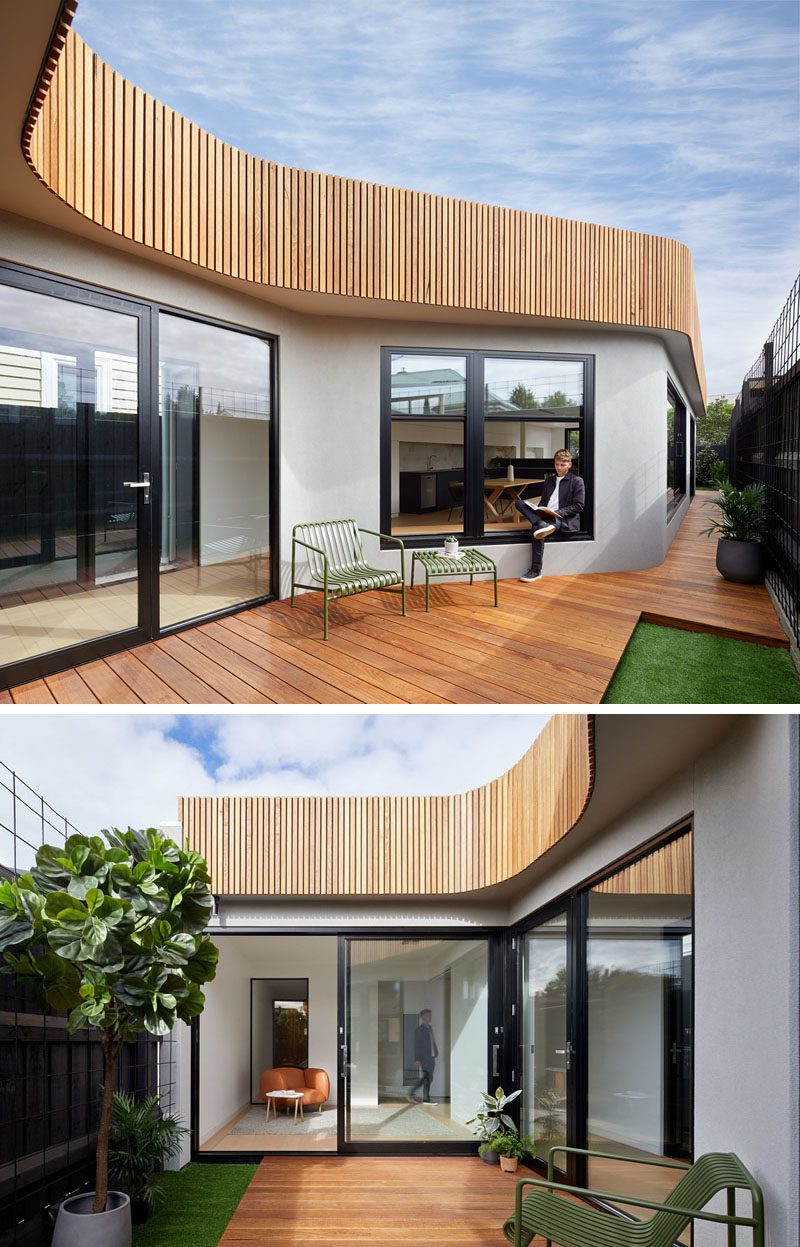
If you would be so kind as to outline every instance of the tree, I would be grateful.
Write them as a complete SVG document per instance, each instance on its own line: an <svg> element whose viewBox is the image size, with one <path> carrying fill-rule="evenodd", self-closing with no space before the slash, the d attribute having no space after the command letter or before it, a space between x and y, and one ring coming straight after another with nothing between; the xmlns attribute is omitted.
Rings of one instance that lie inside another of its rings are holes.
<svg viewBox="0 0 800 1247"><path fill-rule="evenodd" d="M98 1030L104 1056L104 1080L97 1144L94 1212L104 1212L108 1186L108 1147L116 1064L123 1043L144 1032L160 1037L168 1033L178 1019L187 1022L202 1012L205 1001L200 985L213 979L219 952L205 933L213 905L206 863L199 854L182 849L155 829L129 830L104 832L108 845L99 837L71 836L64 846L41 846L32 871L0 885L0 950L12 972L37 979L45 1002L57 1010L69 1010L67 1029L70 1034L87 1025Z"/></svg>
<svg viewBox="0 0 800 1247"><path fill-rule="evenodd" d="M733 404L721 397L713 400L708 404L706 414L697 418L696 427L697 442L699 446L716 446L726 443L729 436Z"/></svg>
<svg viewBox="0 0 800 1247"><path fill-rule="evenodd" d="M517 409L524 410L534 409L539 406L538 402L533 392L522 382L518 382L509 395L509 402L513 404Z"/></svg>

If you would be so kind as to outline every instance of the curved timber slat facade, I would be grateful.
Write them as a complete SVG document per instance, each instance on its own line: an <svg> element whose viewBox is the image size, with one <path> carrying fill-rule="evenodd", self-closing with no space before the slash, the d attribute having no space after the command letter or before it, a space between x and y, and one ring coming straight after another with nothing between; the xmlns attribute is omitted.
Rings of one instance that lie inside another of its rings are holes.
<svg viewBox="0 0 800 1247"><path fill-rule="evenodd" d="M446 895L473 891L511 878L538 859L574 826L590 798L594 772L593 718L585 715L554 715L526 754L505 775L467 793L441 797L388 796L362 797L184 797L179 812L187 846L201 853L208 861L215 895L336 896Z"/></svg>
<svg viewBox="0 0 800 1247"><path fill-rule="evenodd" d="M52 192L79 213L121 237L211 272L264 287L414 305L577 322L677 331L688 336L702 392L705 385L692 261L689 250L676 240L297 169L254 157L221 141L131 83L101 60L68 26L73 5L68 5L23 135L23 150L32 169Z"/></svg>

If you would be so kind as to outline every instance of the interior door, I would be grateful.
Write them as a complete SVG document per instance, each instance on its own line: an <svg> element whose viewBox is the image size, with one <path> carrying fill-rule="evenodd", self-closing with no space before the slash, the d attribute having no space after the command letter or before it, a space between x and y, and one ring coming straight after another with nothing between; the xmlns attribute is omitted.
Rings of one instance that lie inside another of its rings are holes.
<svg viewBox="0 0 800 1247"><path fill-rule="evenodd" d="M14 284L0 284L0 539L0 665L6 685L24 679L29 668L35 674L60 667L66 666L64 650L77 662L121 645L107 640L123 636L126 644L145 639L148 621L147 558L150 537L149 432L144 366L149 338L149 308L124 300L13 270Z"/></svg>

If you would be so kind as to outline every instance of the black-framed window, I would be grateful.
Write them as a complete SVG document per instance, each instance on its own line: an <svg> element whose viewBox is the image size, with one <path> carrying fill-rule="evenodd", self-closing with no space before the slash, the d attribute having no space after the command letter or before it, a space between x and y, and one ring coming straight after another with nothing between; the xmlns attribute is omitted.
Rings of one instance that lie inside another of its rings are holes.
<svg viewBox="0 0 800 1247"><path fill-rule="evenodd" d="M565 447L573 451L573 469L586 480L587 500L578 537L591 537L593 393L593 356L468 350L386 348L382 350L381 530L419 545L432 544L451 532L471 540L505 542L528 539L529 527L514 509L515 498L539 499L556 451Z"/></svg>
<svg viewBox="0 0 800 1247"><path fill-rule="evenodd" d="M668 381L666 422L667 428L667 475L666 484L668 517L673 513L686 494L686 406L671 381Z"/></svg>

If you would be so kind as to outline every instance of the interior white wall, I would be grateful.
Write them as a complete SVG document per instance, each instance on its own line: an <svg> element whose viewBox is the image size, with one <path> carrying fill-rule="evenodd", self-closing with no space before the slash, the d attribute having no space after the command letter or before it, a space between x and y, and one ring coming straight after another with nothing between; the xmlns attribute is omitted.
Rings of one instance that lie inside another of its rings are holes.
<svg viewBox="0 0 800 1247"><path fill-rule="evenodd" d="M199 1090L199 1137L201 1145L216 1132L240 1109L249 1102L250 1032L249 967L239 950L229 940L214 940L220 952L215 980L204 987L206 1005L200 1020Z"/></svg>
<svg viewBox="0 0 800 1247"><path fill-rule="evenodd" d="M695 1076L694 1131L695 1155L714 1150L735 1151L763 1186L770 1247L782 1247L797 1241L798 1175L800 1168L797 1110L798 1098L797 1036L800 1032L798 928L798 717L783 715L743 715L719 742L620 817L614 819L549 874L545 862L539 879L511 906L511 918L524 917L694 810L695 898ZM720 1234L712 1227L697 1227L696 1247L717 1245ZM602 726L598 724L598 766L602 766Z"/></svg>
<svg viewBox="0 0 800 1247"><path fill-rule="evenodd" d="M0 214L0 257L80 279L280 336L280 595L289 594L292 525L300 521L352 516L364 527L379 528L379 372L380 346L465 348L592 353L596 358L595 454L596 540L551 545L546 554L547 575L640 568L661 564L687 504L666 524L666 395L667 371L685 392L662 338L644 331L536 326L529 323L481 325L367 318L304 315L202 277L5 214ZM528 563L527 545L491 546L502 576L516 576ZM396 555L370 547L368 557L379 566L394 566Z"/></svg>
<svg viewBox="0 0 800 1247"><path fill-rule="evenodd" d="M234 1113L250 1101L250 978L307 978L309 1007L309 1067L325 1069L331 1081L329 1104L336 1103L337 1009L337 942L334 936L230 936L214 936L220 955L216 978L205 988L207 1002L200 1021L200 1110L199 1131L201 1144L224 1125Z"/></svg>

